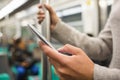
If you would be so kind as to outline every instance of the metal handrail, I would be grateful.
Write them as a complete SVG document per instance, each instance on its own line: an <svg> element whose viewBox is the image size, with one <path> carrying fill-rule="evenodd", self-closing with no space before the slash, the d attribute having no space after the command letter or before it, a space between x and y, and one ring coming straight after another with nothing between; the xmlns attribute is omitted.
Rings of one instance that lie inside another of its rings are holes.
<svg viewBox="0 0 120 80"><path fill-rule="evenodd" d="M52 80L51 71L51 67L46 55L44 54L42 54L41 58L42 56L42 80ZM47 40L50 41L50 23L49 12L47 10L46 11L44 7L45 15L46 16L44 21L43 21L41 25L42 25L42 33L44 37L46 37ZM40 0L40 4L46 4L44 3L49 4L50 2L50 0Z"/></svg>

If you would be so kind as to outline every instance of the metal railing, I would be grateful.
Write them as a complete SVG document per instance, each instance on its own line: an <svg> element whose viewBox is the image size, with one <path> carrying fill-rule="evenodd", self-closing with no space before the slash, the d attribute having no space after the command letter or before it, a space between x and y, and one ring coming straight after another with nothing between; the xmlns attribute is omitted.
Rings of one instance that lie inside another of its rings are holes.
<svg viewBox="0 0 120 80"><path fill-rule="evenodd" d="M48 60L46 55L44 54L42 54L41 58L42 56L42 80L52 80L51 71L51 66ZM45 12L45 16L46 16L44 21L43 21L41 25L42 25L42 31L43 37L44 35L49 42L50 40L50 23L49 12L46 10L45 10L44 6L43 9ZM49 4L50 2L50 0L40 0L40 4L45 4L43 3Z"/></svg>

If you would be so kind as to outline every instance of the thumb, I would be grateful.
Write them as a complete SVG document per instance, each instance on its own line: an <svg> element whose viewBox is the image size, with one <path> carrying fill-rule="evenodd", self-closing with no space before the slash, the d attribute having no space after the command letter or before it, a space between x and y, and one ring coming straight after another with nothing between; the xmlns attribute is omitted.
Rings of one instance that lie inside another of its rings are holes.
<svg viewBox="0 0 120 80"><path fill-rule="evenodd" d="M64 61L65 58L66 60L66 55L61 54L57 52L57 51L52 49L47 45L41 42L40 43L41 48L46 55L50 58L60 63L63 63ZM62 58L63 58L63 59L62 60Z"/></svg>
<svg viewBox="0 0 120 80"><path fill-rule="evenodd" d="M68 44L66 44L66 45L59 49L57 50L60 52L61 52L65 53L63 52L68 53L73 55L77 55L83 53L84 53L82 49L81 51L81 49Z"/></svg>
<svg viewBox="0 0 120 80"><path fill-rule="evenodd" d="M54 16L55 12L51 6L46 4L44 4L45 8L46 8L52 16L53 14Z"/></svg>

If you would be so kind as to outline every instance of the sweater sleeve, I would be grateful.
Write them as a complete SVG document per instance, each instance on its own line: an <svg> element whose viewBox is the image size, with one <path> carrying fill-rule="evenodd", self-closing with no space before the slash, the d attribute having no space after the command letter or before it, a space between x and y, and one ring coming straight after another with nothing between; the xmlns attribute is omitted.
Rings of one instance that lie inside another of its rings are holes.
<svg viewBox="0 0 120 80"><path fill-rule="evenodd" d="M87 35L80 32L76 30L72 27L68 25L61 21L59 21L56 26L56 27L52 33L52 36L57 39L61 42L65 44L70 44L83 49L88 55L90 57L95 60L104 60L111 56L112 48L112 39L111 30L109 24L107 24L105 29L100 33L99 37L97 37L93 38L88 36Z"/></svg>
<svg viewBox="0 0 120 80"><path fill-rule="evenodd" d="M94 80L120 80L120 69L110 68L105 67L95 64L94 71Z"/></svg>

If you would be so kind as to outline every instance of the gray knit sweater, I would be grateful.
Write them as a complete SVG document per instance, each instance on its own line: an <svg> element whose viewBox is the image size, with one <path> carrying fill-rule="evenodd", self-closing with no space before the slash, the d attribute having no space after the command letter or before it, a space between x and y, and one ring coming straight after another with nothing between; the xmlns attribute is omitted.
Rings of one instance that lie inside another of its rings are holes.
<svg viewBox="0 0 120 80"><path fill-rule="evenodd" d="M95 64L94 71L94 80L120 80L120 48L120 0L115 0L113 6L112 5L112 10L109 18L105 27L101 32L98 37L93 38L89 37L88 36L84 34L79 32L70 26L61 21L58 22L55 29L52 33L52 36L59 40L60 41L65 44L68 43L83 49L88 55L91 58L95 60L105 60L111 57L112 55L112 59L109 67L106 67Z"/></svg>

